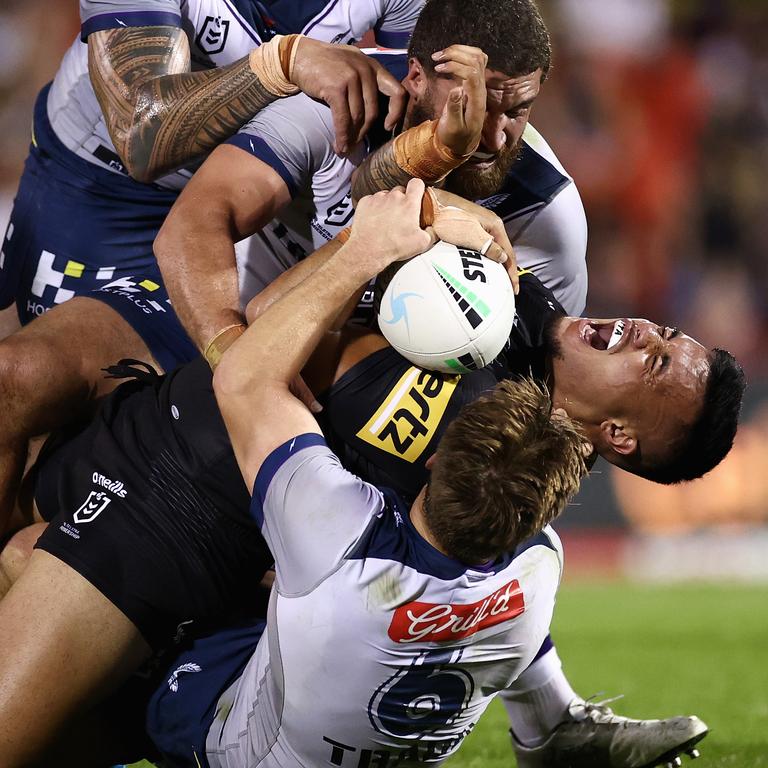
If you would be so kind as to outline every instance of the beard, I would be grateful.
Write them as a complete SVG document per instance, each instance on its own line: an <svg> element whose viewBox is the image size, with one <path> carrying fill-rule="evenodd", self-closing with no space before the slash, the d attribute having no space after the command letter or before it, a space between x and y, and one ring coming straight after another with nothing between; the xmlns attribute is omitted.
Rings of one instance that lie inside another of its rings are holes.
<svg viewBox="0 0 768 768"><path fill-rule="evenodd" d="M520 156L522 149L522 137L513 145L506 145L498 152L494 161L489 166L482 168L476 167L471 160L450 172L443 183L439 185L448 191L472 201L490 197L500 189L511 167ZM421 100L413 104L405 129L439 117L435 108L433 91L428 87Z"/></svg>

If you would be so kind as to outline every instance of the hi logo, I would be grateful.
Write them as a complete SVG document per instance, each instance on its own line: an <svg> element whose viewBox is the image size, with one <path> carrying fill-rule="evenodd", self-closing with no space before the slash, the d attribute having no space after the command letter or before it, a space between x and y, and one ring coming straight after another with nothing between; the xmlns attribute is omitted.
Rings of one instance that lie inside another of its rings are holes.
<svg viewBox="0 0 768 768"><path fill-rule="evenodd" d="M101 512L107 507L111 500L105 492L99 491L92 491L84 503L74 514L73 518L75 523L82 524L89 523L96 519Z"/></svg>
<svg viewBox="0 0 768 768"><path fill-rule="evenodd" d="M219 16L207 16L195 40L196 45L200 51L208 55L218 54L224 49L228 35L230 24L230 20L224 20Z"/></svg>
<svg viewBox="0 0 768 768"><path fill-rule="evenodd" d="M357 434L359 438L373 446L412 463L416 461L428 446L454 392L459 379L455 376L446 376L412 367L405 372L377 411Z"/></svg>

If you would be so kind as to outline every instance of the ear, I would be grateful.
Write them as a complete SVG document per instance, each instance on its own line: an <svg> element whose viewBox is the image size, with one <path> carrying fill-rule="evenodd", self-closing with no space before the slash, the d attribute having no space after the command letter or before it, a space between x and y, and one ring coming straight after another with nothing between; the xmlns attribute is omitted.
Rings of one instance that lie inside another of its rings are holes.
<svg viewBox="0 0 768 768"><path fill-rule="evenodd" d="M426 74L421 64L417 58L411 57L409 60L409 67L408 72L402 84L410 96L416 99L422 96L427 87L427 83Z"/></svg>
<svg viewBox="0 0 768 768"><path fill-rule="evenodd" d="M602 440L605 444L618 454L628 456L636 452L638 445L637 438L634 429L626 424L620 424L611 420L606 420L601 423L600 428L600 432Z"/></svg>
<svg viewBox="0 0 768 768"><path fill-rule="evenodd" d="M427 460L425 463L425 467L426 469L431 471L432 468L434 464L436 458L436 454L433 453Z"/></svg>

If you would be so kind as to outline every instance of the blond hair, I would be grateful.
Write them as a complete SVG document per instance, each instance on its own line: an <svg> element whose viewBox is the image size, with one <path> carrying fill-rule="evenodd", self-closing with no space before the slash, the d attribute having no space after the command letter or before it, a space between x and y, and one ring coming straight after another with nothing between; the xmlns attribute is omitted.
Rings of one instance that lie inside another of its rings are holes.
<svg viewBox="0 0 768 768"><path fill-rule="evenodd" d="M492 391L464 407L457 418L449 425L438 447L424 503L424 513L428 526L439 543L451 556L470 564L476 564L514 550L517 545L538 532L558 515L578 489L580 480L586 470L583 452L584 438L578 427L568 418L552 417L549 394L544 386L530 379L501 382Z"/></svg>

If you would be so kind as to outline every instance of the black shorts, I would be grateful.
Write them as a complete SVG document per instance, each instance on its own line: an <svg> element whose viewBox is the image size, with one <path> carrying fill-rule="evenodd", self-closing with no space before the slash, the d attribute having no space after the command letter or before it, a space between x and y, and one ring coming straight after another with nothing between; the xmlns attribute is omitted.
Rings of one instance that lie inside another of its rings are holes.
<svg viewBox="0 0 768 768"><path fill-rule="evenodd" d="M152 648L158 650L174 638L180 625L192 622L199 624L251 615L260 605L259 581L274 560L255 522L250 519L246 502L241 519L223 511L194 484L207 469L193 478L184 465L184 448L158 436L157 448L149 455L130 454L120 447L126 442L107 419L98 418L76 434L48 442L36 467L35 499L42 516L51 522L36 546L58 558L86 578L135 624ZM156 428L147 420L146 430ZM245 488L240 491L247 503Z"/></svg>

